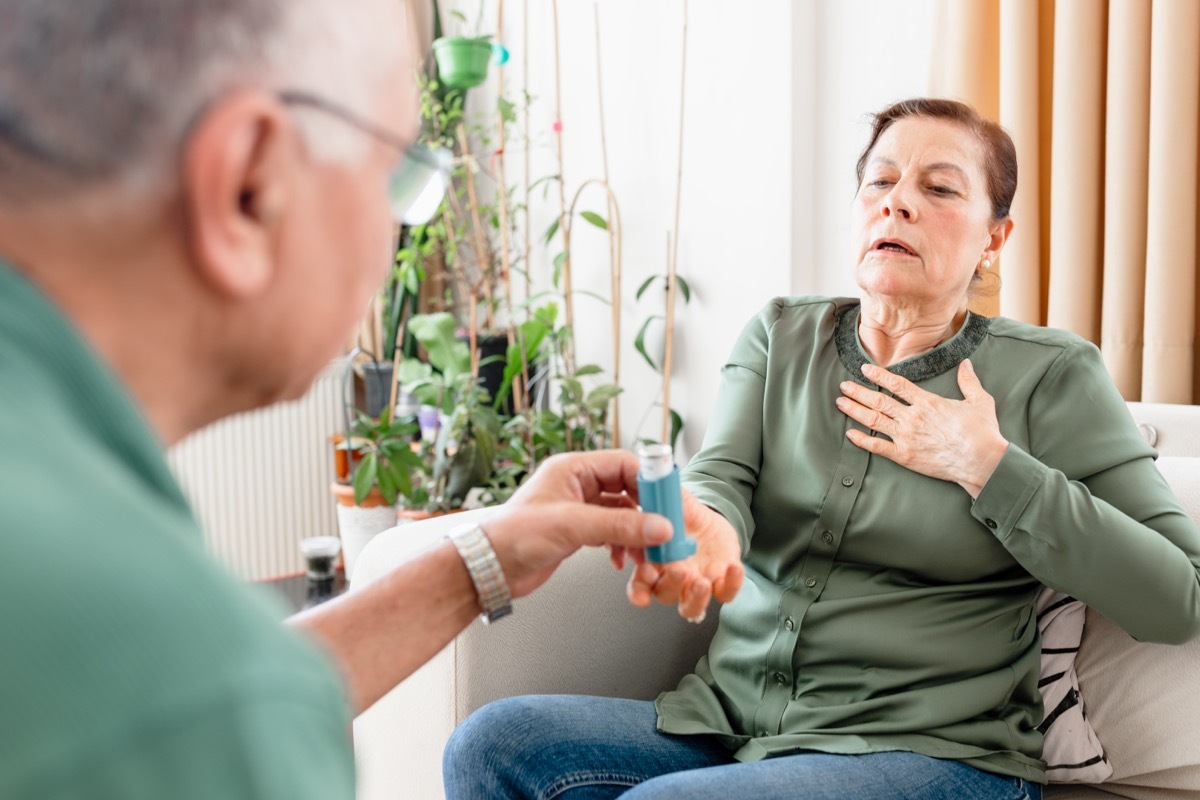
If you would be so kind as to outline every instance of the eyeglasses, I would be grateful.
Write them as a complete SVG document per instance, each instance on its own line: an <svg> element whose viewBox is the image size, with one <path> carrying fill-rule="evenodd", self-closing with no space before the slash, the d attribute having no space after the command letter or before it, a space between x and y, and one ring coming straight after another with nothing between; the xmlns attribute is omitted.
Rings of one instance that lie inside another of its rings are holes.
<svg viewBox="0 0 1200 800"><path fill-rule="evenodd" d="M411 225L423 224L434 216L446 192L452 161L452 155L444 148L415 144L410 146L394 133L367 120L341 105L314 94L296 90L286 90L278 93L277 98L286 104L312 108L332 115L389 145L404 154L404 158L391 172L388 182L388 198L393 217L396 221Z"/></svg>

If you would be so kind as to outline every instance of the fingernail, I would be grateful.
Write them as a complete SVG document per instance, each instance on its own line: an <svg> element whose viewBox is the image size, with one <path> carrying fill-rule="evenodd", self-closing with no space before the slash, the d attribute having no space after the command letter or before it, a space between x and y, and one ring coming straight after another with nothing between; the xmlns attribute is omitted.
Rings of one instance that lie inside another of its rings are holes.
<svg viewBox="0 0 1200 800"><path fill-rule="evenodd" d="M844 408L848 403L845 398L840 397L835 400L835 404L840 408Z"/></svg>

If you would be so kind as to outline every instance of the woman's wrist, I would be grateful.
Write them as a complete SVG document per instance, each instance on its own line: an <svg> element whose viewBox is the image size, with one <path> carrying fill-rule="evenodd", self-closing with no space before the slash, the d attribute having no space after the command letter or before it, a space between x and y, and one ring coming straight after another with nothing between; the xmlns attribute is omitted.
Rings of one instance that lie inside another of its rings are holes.
<svg viewBox="0 0 1200 800"><path fill-rule="evenodd" d="M958 481L959 485L966 490L972 499L976 499L1007 452L1010 442L998 435L981 452L981 457L973 461L969 476L962 480Z"/></svg>

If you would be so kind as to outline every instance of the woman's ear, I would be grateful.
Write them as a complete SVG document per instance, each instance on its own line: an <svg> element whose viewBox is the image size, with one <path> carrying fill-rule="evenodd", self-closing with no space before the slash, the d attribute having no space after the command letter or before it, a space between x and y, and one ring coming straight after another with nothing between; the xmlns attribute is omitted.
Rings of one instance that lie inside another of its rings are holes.
<svg viewBox="0 0 1200 800"><path fill-rule="evenodd" d="M1000 253L1010 236L1015 224L1011 217L992 225L990 232L989 241L983 257L994 263L998 258Z"/></svg>
<svg viewBox="0 0 1200 800"><path fill-rule="evenodd" d="M268 94L246 91L229 96L205 112L185 142L182 160L182 191L185 223L193 264L200 278L215 291L235 299L259 295L271 283L276 266L282 219L291 197L292 176L299 165L301 154L295 131L281 104Z"/></svg>

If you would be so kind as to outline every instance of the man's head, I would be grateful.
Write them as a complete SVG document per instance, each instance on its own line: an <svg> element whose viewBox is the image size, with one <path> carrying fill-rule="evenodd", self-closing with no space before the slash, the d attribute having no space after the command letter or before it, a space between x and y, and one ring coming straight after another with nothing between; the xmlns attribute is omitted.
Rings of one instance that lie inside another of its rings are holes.
<svg viewBox="0 0 1200 800"><path fill-rule="evenodd" d="M416 129L416 112L409 65L409 38L401 0L21 0L0 0L0 246L0 252L51 294L129 382L166 439L172 440L219 415L299 393L344 341L386 271L391 227L385 188L389 170L401 157L399 150L320 108L286 103L280 94L292 91L324 97L406 140ZM141 373L169 355L226 397L201 409L167 411L178 399Z"/></svg>
<svg viewBox="0 0 1200 800"><path fill-rule="evenodd" d="M392 16L393 28L370 12L389 5L399 11L400 1L347 4L334 0L59 0L0 0L0 175L0 195L24 202L98 183L118 181L137 189L171 181L187 131L211 104L235 88L283 89L297 88L338 98L344 104L363 111L386 82L396 82L395 56L407 46L404 30ZM334 125L311 124L322 131L309 139L322 156L353 157L363 144Z"/></svg>

